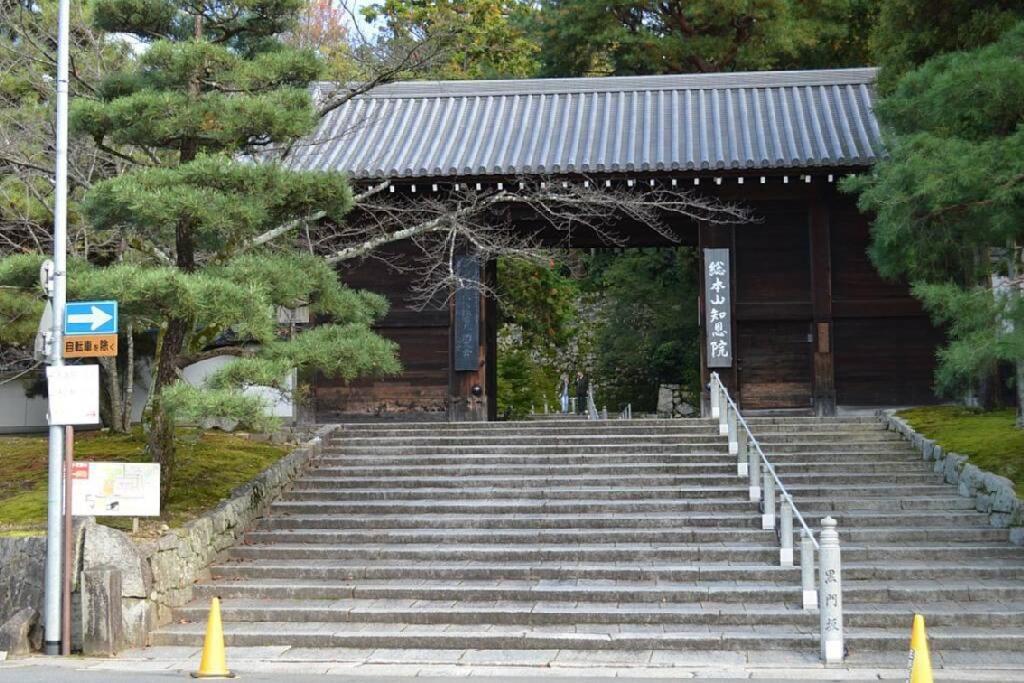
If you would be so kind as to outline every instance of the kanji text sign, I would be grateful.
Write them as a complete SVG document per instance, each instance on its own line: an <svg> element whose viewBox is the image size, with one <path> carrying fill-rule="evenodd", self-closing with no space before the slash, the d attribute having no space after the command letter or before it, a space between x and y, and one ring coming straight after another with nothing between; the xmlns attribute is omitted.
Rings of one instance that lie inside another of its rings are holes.
<svg viewBox="0 0 1024 683"><path fill-rule="evenodd" d="M63 358L102 357L116 357L118 350L117 341L118 337L115 333L107 335L76 335L63 338Z"/></svg>
<svg viewBox="0 0 1024 683"><path fill-rule="evenodd" d="M54 425L92 425L100 423L99 408L99 365L83 365L81 366L51 366L47 368L49 411L49 424Z"/></svg>
<svg viewBox="0 0 1024 683"><path fill-rule="evenodd" d="M77 516L158 516L160 511L160 465L153 463L75 462L72 468L72 515Z"/></svg>
<svg viewBox="0 0 1024 683"><path fill-rule="evenodd" d="M731 324L730 258L728 249L727 248L704 249L704 275L706 322L705 326L707 367L712 368L732 367L733 353L731 335Z"/></svg>
<svg viewBox="0 0 1024 683"><path fill-rule="evenodd" d="M116 301L88 301L86 302L70 302L66 304L64 331L65 336L82 335L95 335L116 334L118 330L118 306Z"/></svg>

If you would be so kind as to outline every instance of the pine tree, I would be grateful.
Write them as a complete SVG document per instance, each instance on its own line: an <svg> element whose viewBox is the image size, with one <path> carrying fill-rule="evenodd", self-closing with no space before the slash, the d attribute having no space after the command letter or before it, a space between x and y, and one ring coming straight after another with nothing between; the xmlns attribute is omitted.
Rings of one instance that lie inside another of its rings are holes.
<svg viewBox="0 0 1024 683"><path fill-rule="evenodd" d="M86 217L96 229L117 231L135 248L118 263L103 268L80 263L69 287L75 296L116 298L138 327L157 329L155 359L147 422L151 457L161 464L164 499L174 469L175 425L226 416L253 425L263 421L263 401L243 389L255 385L281 387L290 368L312 368L345 378L398 371L394 345L375 335L368 325L387 310L383 297L345 289L325 260L285 248L270 252L253 240L268 230L317 214L336 221L352 206L352 193L343 174L293 171L271 162L255 163L263 151L309 133L316 121L308 85L321 74L321 62L314 51L285 45L276 38L293 27L304 0L241 0L202 4L177 0L98 0L93 11L96 24L106 32L132 34L146 46L132 68L109 75L99 86L99 99L75 101L71 115L72 131L131 159L132 171L93 186L82 201ZM277 334L276 308L309 305L313 313L331 321L285 340ZM179 379L182 367L206 357L225 354L239 356L198 389Z"/></svg>
<svg viewBox="0 0 1024 683"><path fill-rule="evenodd" d="M999 362L1015 363L1018 404L1024 407L1024 303L1021 298L1020 246L1024 243L1024 100L1024 21L993 44L970 51L949 53L934 57L901 78L892 93L879 104L878 111L887 131L889 156L871 174L852 179L845 187L860 192L860 208L876 213L869 254L883 276L906 278L913 283L914 291L937 321L947 325L950 342L939 354L938 388L954 396L979 385L978 378L992 375ZM1018 413L1018 423L1024 427L1024 413Z"/></svg>

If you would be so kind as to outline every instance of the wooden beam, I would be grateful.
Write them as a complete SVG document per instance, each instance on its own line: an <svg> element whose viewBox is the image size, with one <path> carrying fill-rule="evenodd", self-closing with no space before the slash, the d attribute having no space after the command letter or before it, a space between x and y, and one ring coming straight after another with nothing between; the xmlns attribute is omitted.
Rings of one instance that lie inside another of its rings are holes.
<svg viewBox="0 0 1024 683"><path fill-rule="evenodd" d="M812 309L815 343L813 358L813 383L812 392L815 414L821 416L834 416L836 411L835 370L831 335L832 321L831 256L829 198L824 194L831 194L833 188L829 187L815 194L810 201L809 214Z"/></svg>

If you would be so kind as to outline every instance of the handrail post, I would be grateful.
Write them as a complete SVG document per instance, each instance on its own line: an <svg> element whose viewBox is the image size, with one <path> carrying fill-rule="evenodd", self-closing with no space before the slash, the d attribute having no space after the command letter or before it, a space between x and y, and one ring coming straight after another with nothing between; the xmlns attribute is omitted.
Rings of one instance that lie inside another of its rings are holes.
<svg viewBox="0 0 1024 683"><path fill-rule="evenodd" d="M759 501L761 497L760 476L759 478L760 468L760 460L758 452L756 448L750 447L748 450L749 501Z"/></svg>
<svg viewBox="0 0 1024 683"><path fill-rule="evenodd" d="M710 387L709 388L711 417L716 419L720 417L721 394L719 383L720 381L717 373L711 373Z"/></svg>
<svg viewBox="0 0 1024 683"><path fill-rule="evenodd" d="M737 451L737 477L748 477L748 451L751 450L748 440L748 436L745 429L738 430L737 441L738 448Z"/></svg>
<svg viewBox="0 0 1024 683"><path fill-rule="evenodd" d="M826 664L840 664L844 657L844 644L842 602L842 590L840 548L836 519L827 516L821 523L819 558L819 590L821 598L820 617L820 627L821 657Z"/></svg>
<svg viewBox="0 0 1024 683"><path fill-rule="evenodd" d="M739 451L738 442L738 429L737 410L730 410L728 413L727 425L728 433L728 453L731 455L737 455Z"/></svg>
<svg viewBox="0 0 1024 683"><path fill-rule="evenodd" d="M774 479L771 471L767 463L763 463L763 499L762 522L762 529L766 530L775 528L775 492Z"/></svg>
<svg viewBox="0 0 1024 683"><path fill-rule="evenodd" d="M789 494L782 494L780 504L780 539L781 543L780 552L780 566L787 567L793 567L793 518L792 499Z"/></svg>
<svg viewBox="0 0 1024 683"><path fill-rule="evenodd" d="M801 542L800 546L801 558L801 577L803 610L818 609L818 600L814 577L814 541L806 529L801 529Z"/></svg>
<svg viewBox="0 0 1024 683"><path fill-rule="evenodd" d="M726 436L729 432L729 416L733 411L732 407L727 401L723 401L723 405L721 407L719 418L719 436Z"/></svg>

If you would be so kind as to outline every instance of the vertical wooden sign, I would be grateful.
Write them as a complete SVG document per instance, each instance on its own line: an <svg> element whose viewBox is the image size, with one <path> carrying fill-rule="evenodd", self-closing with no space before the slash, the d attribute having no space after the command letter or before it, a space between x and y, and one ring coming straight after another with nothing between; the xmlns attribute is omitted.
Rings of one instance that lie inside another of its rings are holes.
<svg viewBox="0 0 1024 683"><path fill-rule="evenodd" d="M712 368L733 367L733 348L731 334L732 321L731 316L730 263L729 250L724 248L706 248L704 252L705 322L707 367Z"/></svg>
<svg viewBox="0 0 1024 683"><path fill-rule="evenodd" d="M480 302L480 265L475 256L465 255L457 258L455 268L457 276L467 284L458 287L455 296L454 332L454 371L477 371L480 365L479 354Z"/></svg>

